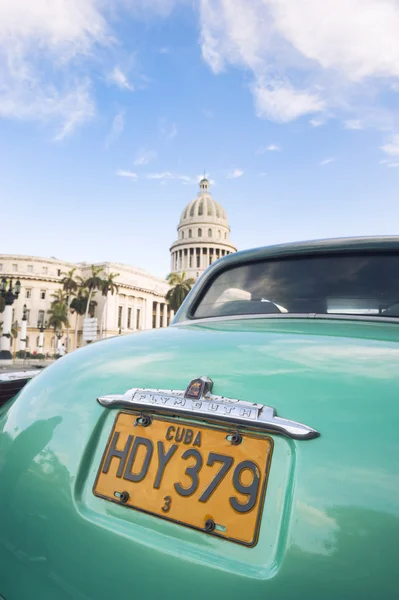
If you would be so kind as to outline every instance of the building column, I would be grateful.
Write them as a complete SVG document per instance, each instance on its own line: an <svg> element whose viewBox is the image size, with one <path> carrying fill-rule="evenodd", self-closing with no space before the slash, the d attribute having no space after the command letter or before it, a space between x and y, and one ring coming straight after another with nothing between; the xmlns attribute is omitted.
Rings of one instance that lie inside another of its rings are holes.
<svg viewBox="0 0 399 600"><path fill-rule="evenodd" d="M26 350L26 344L27 326L27 322L26 317L22 318L21 325L20 337L19 350L24 351Z"/></svg>
<svg viewBox="0 0 399 600"><path fill-rule="evenodd" d="M152 329L152 308L153 302L152 298L147 298L143 304L143 308L145 313L143 323L145 323L144 328L145 329Z"/></svg>
<svg viewBox="0 0 399 600"><path fill-rule="evenodd" d="M160 316L161 318L160 303L158 302L156 302L156 315L155 326L157 329L160 328Z"/></svg>
<svg viewBox="0 0 399 600"><path fill-rule="evenodd" d="M0 360L12 360L11 351L11 338L12 316L12 305L6 304L2 317L3 317L3 325L2 334L0 340Z"/></svg>
<svg viewBox="0 0 399 600"><path fill-rule="evenodd" d="M165 302L163 305L162 322L162 327L167 327L167 322L168 306Z"/></svg>
<svg viewBox="0 0 399 600"><path fill-rule="evenodd" d="M133 297L132 300L132 316L131 329L134 331L136 331L137 313L137 302L136 297Z"/></svg>
<svg viewBox="0 0 399 600"><path fill-rule="evenodd" d="M126 293L124 303L124 310L122 322L122 329L127 330L128 311L128 297Z"/></svg>
<svg viewBox="0 0 399 600"><path fill-rule="evenodd" d="M170 324L173 320L174 316L174 310L170 309Z"/></svg>
<svg viewBox="0 0 399 600"><path fill-rule="evenodd" d="M43 354L44 340L44 332L42 331L40 331L39 336L38 349L40 354Z"/></svg>

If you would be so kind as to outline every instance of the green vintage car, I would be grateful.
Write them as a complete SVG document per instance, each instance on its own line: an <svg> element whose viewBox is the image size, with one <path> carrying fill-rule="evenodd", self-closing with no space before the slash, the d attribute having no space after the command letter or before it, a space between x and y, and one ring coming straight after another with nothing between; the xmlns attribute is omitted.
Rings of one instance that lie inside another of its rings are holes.
<svg viewBox="0 0 399 600"><path fill-rule="evenodd" d="M169 328L113 338L71 353L31 380L13 400L0 409L0 594L5 600L35 600L151 598L182 599L397 598L399 594L397 555L399 540L399 238L360 238L284 245L236 253L214 263L198 281Z"/></svg>

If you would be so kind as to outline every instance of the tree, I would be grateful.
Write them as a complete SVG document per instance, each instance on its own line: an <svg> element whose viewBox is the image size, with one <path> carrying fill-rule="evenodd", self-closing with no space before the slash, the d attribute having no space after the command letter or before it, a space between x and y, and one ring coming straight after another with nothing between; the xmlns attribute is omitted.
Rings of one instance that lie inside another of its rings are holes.
<svg viewBox="0 0 399 600"><path fill-rule="evenodd" d="M171 287L166 295L166 299L169 303L172 310L177 311L190 291L195 282L193 278L186 278L186 274L184 271L182 274L176 273L170 273L167 277L168 282Z"/></svg>
<svg viewBox="0 0 399 600"><path fill-rule="evenodd" d="M5 300L1 295L0 298L0 313L2 313L4 311L5 307Z"/></svg>
<svg viewBox="0 0 399 600"><path fill-rule="evenodd" d="M76 293L78 289L79 285L78 281L74 278L74 274L77 268L73 268L66 272L62 272L63 278L61 281L63 291L67 294L67 313L69 317L70 306L72 298ZM66 350L69 351L69 325L67 328L67 346Z"/></svg>
<svg viewBox="0 0 399 600"><path fill-rule="evenodd" d="M102 294L105 298L101 316L100 325L100 339L102 338L103 330L103 323L105 310L107 303L109 292L112 296L114 293L118 293L119 289L118 285L115 283L114 278L118 277L120 273L109 273L106 278L102 280L101 290Z"/></svg>
<svg viewBox="0 0 399 600"><path fill-rule="evenodd" d="M100 275L103 271L103 267L96 267L95 265L91 265L91 270L92 270L91 274L84 282L84 287L88 289L89 293L88 295L88 299L85 316L87 319L89 312L89 308L91 303L91 299L94 291L102 289L102 279Z"/></svg>
<svg viewBox="0 0 399 600"><path fill-rule="evenodd" d="M70 309L72 313L76 313L75 334L75 348L77 348L78 330L78 324L79 316L82 316L86 314L86 310L88 306L88 291L84 288L80 287L76 295L72 300L70 305ZM88 312L93 318L97 302L91 298Z"/></svg>
<svg viewBox="0 0 399 600"><path fill-rule="evenodd" d="M53 327L54 331L54 353L56 353L56 339L57 331L61 330L63 326L69 327L68 316L68 310L66 302L66 295L64 291L59 288L51 297L55 299L52 301L50 310L48 311L50 316L48 322L49 327Z"/></svg>

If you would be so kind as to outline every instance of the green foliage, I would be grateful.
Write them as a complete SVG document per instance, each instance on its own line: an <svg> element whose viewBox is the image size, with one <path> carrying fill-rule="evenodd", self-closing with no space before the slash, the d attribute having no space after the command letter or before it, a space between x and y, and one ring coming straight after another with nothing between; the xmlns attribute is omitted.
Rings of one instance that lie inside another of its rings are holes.
<svg viewBox="0 0 399 600"><path fill-rule="evenodd" d="M100 290L102 286L103 281L100 275L103 271L103 267L96 267L93 265L91 265L92 274L84 281L84 287L88 289L89 291Z"/></svg>
<svg viewBox="0 0 399 600"><path fill-rule="evenodd" d="M71 312L75 312L79 315L84 315L86 311L88 299L89 299L89 295L88 291L83 288L80 288L77 294L71 302L70 307ZM95 310L97 303L95 300L91 299L88 313L89 313L90 317L94 317ZM96 292L92 293L92 297L96 294L94 293Z"/></svg>
<svg viewBox="0 0 399 600"><path fill-rule="evenodd" d="M103 296L107 297L108 293L115 294L113 293L118 293L119 289L118 285L115 283L114 278L118 277L120 273L109 273L102 281L100 288Z"/></svg>
<svg viewBox="0 0 399 600"><path fill-rule="evenodd" d="M66 272L62 272L63 278L61 281L63 291L69 295L73 295L77 292L79 285L78 281L74 278L74 274L77 268L74 268Z"/></svg>
<svg viewBox="0 0 399 600"><path fill-rule="evenodd" d="M0 298L0 313L2 313L4 311L5 307L5 300L1 295Z"/></svg>
<svg viewBox="0 0 399 600"><path fill-rule="evenodd" d="M69 327L68 318L68 308L66 302L66 295L63 290L59 289L52 295L53 300L49 311L49 315L48 326L53 328L55 332L61 330L63 326Z"/></svg>
<svg viewBox="0 0 399 600"><path fill-rule="evenodd" d="M186 274L184 271L181 275L178 273L172 273L168 275L167 279L171 288L166 295L166 299L171 306L172 310L177 311L180 307L183 302L190 291L195 282L193 278L186 278Z"/></svg>

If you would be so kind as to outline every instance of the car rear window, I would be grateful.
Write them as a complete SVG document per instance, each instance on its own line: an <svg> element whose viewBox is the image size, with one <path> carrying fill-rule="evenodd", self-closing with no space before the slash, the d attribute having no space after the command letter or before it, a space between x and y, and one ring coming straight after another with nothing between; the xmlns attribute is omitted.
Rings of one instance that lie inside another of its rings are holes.
<svg viewBox="0 0 399 600"><path fill-rule="evenodd" d="M267 260L233 267L216 276L201 298L194 312L193 318L251 314L307 314L311 313L328 314L363 315L382 317L399 317L399 253L364 254L358 255L324 255Z"/></svg>

